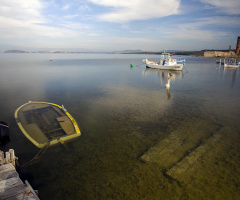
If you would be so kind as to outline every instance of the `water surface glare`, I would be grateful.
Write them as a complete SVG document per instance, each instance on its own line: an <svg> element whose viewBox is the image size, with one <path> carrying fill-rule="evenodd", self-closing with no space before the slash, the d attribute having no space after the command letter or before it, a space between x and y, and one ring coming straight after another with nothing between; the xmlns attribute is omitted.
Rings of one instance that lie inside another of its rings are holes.
<svg viewBox="0 0 240 200"><path fill-rule="evenodd" d="M146 55L97 54L0 54L0 120L5 121L10 125L10 142L1 146L1 150L14 149L21 165L36 155L40 151L22 133L15 122L14 113L17 108L30 100L55 103L64 106L76 120L82 133L81 137L66 144L67 148L59 145L48 149L38 161L27 167L18 168L21 178L30 182L34 189L39 190L41 199L139 199L240 199L240 122L240 69L226 69L216 64L215 59L210 59L194 57L186 57L186 64L182 72L172 72L170 88L166 89L166 85L169 71L147 69L141 64ZM148 59L156 61L160 58L156 55L148 55ZM133 68L129 67L131 63L135 64Z"/></svg>

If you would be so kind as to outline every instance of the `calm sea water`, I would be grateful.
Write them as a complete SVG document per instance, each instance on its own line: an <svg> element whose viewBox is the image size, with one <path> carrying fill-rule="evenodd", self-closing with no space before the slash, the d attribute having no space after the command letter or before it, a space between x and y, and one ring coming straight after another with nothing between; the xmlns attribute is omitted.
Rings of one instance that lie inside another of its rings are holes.
<svg viewBox="0 0 240 200"><path fill-rule="evenodd" d="M61 145L49 148L38 161L27 167L18 168L21 178L30 182L34 189L39 190L41 199L172 199L240 199L240 150L240 69L226 69L216 64L215 59L188 57L183 72L171 72L172 76L169 91L165 87L169 71L146 69L142 62L144 55L87 54L0 54L0 120L5 121L10 125L10 142L0 148L5 151L13 147L21 165L34 157L40 151L22 133L15 122L14 113L17 108L30 100L50 102L64 106L76 120L82 133L81 137L67 144L67 149ZM148 59L157 61L160 57L156 55L148 55ZM142 156L146 156L150 160L144 160ZM131 63L135 64L133 68L129 67Z"/></svg>

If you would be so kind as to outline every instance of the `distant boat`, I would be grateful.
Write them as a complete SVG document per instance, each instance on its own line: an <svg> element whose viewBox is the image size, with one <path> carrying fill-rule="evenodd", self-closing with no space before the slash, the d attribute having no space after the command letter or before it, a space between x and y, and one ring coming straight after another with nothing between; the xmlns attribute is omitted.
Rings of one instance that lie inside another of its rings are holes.
<svg viewBox="0 0 240 200"><path fill-rule="evenodd" d="M234 63L233 61L234 59L228 59L227 62L224 60L224 68L236 68L240 66L240 62L238 63L237 63L236 58Z"/></svg>
<svg viewBox="0 0 240 200"><path fill-rule="evenodd" d="M147 67L157 69L164 69L168 70L181 71L183 68L183 64L181 64L177 63L177 60L170 57L170 53L164 53L166 52L162 53L161 58L159 62L150 61L147 59L142 60L145 62L146 66Z"/></svg>
<svg viewBox="0 0 240 200"><path fill-rule="evenodd" d="M70 140L80 136L81 135L79 127L74 119L63 106L60 106L56 104L44 102L37 102L29 101L29 102L19 107L15 112L15 118L17 123L19 127L23 133L33 144L39 148L41 148L47 145L54 145L59 143L63 143Z"/></svg>
<svg viewBox="0 0 240 200"><path fill-rule="evenodd" d="M221 58L219 62L217 59L216 63L222 65L225 63L222 61L221 62Z"/></svg>
<svg viewBox="0 0 240 200"><path fill-rule="evenodd" d="M221 60L216 60L216 63L220 65L224 65L225 61L225 59L219 59Z"/></svg>
<svg viewBox="0 0 240 200"><path fill-rule="evenodd" d="M225 63L224 66L224 68L236 68L240 66L240 63L236 64L232 63Z"/></svg>
<svg viewBox="0 0 240 200"><path fill-rule="evenodd" d="M185 59L184 59L180 57L178 59L177 57L177 62L185 62L187 60Z"/></svg>

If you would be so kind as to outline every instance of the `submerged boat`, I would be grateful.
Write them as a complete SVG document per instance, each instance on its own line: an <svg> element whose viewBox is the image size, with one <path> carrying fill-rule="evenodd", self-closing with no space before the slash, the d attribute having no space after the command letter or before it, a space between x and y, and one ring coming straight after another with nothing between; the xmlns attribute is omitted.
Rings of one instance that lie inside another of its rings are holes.
<svg viewBox="0 0 240 200"><path fill-rule="evenodd" d="M63 106L60 106L56 104L45 102L39 102L29 101L29 102L19 107L15 112L15 118L18 125L21 130L24 134L33 144L39 148L41 148L47 145L53 145L66 142L80 136L81 134L79 127L74 119Z"/></svg>
<svg viewBox="0 0 240 200"><path fill-rule="evenodd" d="M161 69L171 70L180 71L183 69L183 64L181 64L177 63L177 60L170 57L170 53L164 53L166 52L162 53L161 58L159 62L150 61L147 59L143 60L148 68Z"/></svg>

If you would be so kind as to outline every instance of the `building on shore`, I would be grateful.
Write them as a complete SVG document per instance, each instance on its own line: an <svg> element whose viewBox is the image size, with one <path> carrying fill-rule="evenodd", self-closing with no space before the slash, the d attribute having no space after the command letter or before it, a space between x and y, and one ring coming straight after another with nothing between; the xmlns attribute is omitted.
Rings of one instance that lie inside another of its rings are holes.
<svg viewBox="0 0 240 200"><path fill-rule="evenodd" d="M220 51L204 51L204 57L210 58L223 57L236 57L236 53L233 51L226 51L228 52Z"/></svg>
<svg viewBox="0 0 240 200"><path fill-rule="evenodd" d="M240 41L240 36L238 36L236 48L236 51L232 51L231 48L231 44L229 47L229 51L219 51L211 50L213 51L208 50L204 51L204 57L208 58L212 58L223 57L223 58L228 57L239 57L239 53Z"/></svg>

